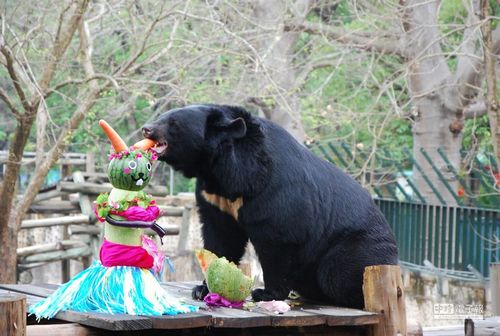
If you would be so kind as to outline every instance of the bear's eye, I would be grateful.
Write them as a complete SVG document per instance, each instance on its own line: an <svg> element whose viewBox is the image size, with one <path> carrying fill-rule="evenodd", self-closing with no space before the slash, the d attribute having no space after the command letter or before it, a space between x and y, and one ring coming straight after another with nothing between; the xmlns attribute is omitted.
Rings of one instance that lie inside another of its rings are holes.
<svg viewBox="0 0 500 336"><path fill-rule="evenodd" d="M151 171L152 165L151 167L151 163L148 162L146 166L148 171Z"/></svg>
<svg viewBox="0 0 500 336"><path fill-rule="evenodd" d="M169 119L168 124L170 126L174 126L176 123L177 122L173 119Z"/></svg>
<svg viewBox="0 0 500 336"><path fill-rule="evenodd" d="M129 168L133 170L136 169L137 165L138 164L134 161L130 161L128 164Z"/></svg>

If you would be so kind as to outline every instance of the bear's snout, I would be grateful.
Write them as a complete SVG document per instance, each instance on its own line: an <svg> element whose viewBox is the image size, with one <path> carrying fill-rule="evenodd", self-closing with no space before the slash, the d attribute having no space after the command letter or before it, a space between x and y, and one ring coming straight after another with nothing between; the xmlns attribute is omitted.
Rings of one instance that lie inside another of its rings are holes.
<svg viewBox="0 0 500 336"><path fill-rule="evenodd" d="M153 136L153 127L154 126L146 124L148 125L143 126L142 131L143 136L146 138L152 138Z"/></svg>

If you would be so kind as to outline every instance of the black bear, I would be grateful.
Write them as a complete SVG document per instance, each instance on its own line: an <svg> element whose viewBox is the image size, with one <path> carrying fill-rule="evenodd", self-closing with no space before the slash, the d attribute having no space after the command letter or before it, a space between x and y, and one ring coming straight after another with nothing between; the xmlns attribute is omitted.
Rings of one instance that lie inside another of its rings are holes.
<svg viewBox="0 0 500 336"><path fill-rule="evenodd" d="M363 308L362 277L365 266L380 264L397 264L398 257L395 239L388 224L368 193L356 181L332 164L315 156L281 127L268 120L257 117L238 107L206 104L189 106L168 111L152 123L143 127L143 135L158 142L157 149L159 160L166 162L186 176L197 178L196 195L202 227L204 247L238 264L248 241L253 244L263 270L265 288L253 290L252 296L255 301L281 300L286 298L293 289L305 298L355 308ZM204 285L195 287L192 294L199 297L207 293Z"/></svg>

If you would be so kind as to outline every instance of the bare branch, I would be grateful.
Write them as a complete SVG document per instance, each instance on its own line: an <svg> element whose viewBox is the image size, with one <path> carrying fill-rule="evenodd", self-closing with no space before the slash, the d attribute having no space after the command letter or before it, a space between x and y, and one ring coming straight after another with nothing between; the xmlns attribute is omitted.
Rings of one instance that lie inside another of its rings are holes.
<svg viewBox="0 0 500 336"><path fill-rule="evenodd" d="M11 50L5 44L0 47L0 52L4 55L8 72L17 94L25 110L25 112L29 112L31 109L31 105L28 101L24 90L21 85L21 82L14 65L15 61Z"/></svg>
<svg viewBox="0 0 500 336"><path fill-rule="evenodd" d="M68 47L78 26L78 24L87 8L90 0L80 0L75 10L72 14L67 25L67 29L62 32L61 27L58 28L58 32L52 48L50 60L46 66L39 84L40 90L42 93L46 92L50 82L52 79L57 66ZM61 14L60 21L61 19L60 25L62 26L63 15ZM39 97L37 103L41 97Z"/></svg>
<svg viewBox="0 0 500 336"><path fill-rule="evenodd" d="M106 80L111 82L113 86L117 89L121 88L120 87L117 81L111 76L105 74L97 73L90 77L83 79L70 79L57 84L57 85L53 87L48 89L44 98L47 99L47 97L56 92L57 92L64 87L70 85L77 85L84 84L90 81L97 79L101 79Z"/></svg>
<svg viewBox="0 0 500 336"><path fill-rule="evenodd" d="M21 115L20 111L15 107L15 105L10 99L6 91L1 88L0 89L0 98L4 101L11 111L16 117L20 117Z"/></svg>
<svg viewBox="0 0 500 336"><path fill-rule="evenodd" d="M332 26L309 22L300 22L296 23L289 23L284 26L284 31L289 31L306 32L315 35L322 35L343 44L346 44L352 47L368 51L374 51L379 53L391 55L404 56L404 50L402 45L398 42L393 42L401 40L396 37L391 39L384 38L374 35L369 37L366 33L360 34L349 32L341 28Z"/></svg>
<svg viewBox="0 0 500 336"><path fill-rule="evenodd" d="M486 115L487 111L485 101L480 101L469 105L463 110L463 114L465 119L470 119L480 117Z"/></svg>

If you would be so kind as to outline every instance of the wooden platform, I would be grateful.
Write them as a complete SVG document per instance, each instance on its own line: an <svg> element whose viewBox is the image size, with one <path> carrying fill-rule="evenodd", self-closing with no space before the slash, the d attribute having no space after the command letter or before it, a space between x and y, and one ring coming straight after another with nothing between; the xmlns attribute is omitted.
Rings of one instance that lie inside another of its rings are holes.
<svg viewBox="0 0 500 336"><path fill-rule="evenodd" d="M81 313L73 311L60 312L53 320L43 320L38 323L33 316L28 317L28 336L47 335L106 335L110 334L143 335L167 335L180 333L203 335L220 334L235 335L239 334L252 335L285 334L289 335L300 334L359 335L367 335L373 327L380 323L382 319L382 315L359 310L342 308L323 305L303 304L295 307L290 311L284 314L273 314L257 308L250 310L227 308L209 308L203 302L191 300L191 290L195 282L169 282L162 285L168 292L188 303L199 307L199 311L195 313L181 314L177 316L169 316L151 317L120 314L115 315L94 313ZM26 295L28 305L32 304L53 293L57 286L53 285L0 285L0 294L13 293ZM56 327L47 326L49 324L61 323Z"/></svg>

